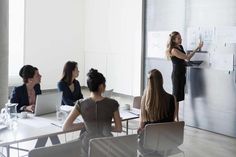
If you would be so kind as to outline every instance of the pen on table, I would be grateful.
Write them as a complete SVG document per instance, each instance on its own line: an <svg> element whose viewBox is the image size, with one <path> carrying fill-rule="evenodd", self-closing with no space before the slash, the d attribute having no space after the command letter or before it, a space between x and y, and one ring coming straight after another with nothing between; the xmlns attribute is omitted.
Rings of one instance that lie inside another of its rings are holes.
<svg viewBox="0 0 236 157"><path fill-rule="evenodd" d="M63 127L59 125L54 123L51 123L53 125L61 128Z"/></svg>

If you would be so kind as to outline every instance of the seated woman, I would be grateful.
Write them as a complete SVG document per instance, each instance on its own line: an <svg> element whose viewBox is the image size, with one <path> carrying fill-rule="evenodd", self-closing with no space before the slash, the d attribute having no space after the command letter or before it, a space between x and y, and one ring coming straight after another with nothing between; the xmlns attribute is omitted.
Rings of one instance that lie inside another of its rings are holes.
<svg viewBox="0 0 236 157"><path fill-rule="evenodd" d="M14 89L11 96L10 102L13 103L18 103L17 108L17 112L22 112L24 111L31 112L33 113L35 108L36 98L37 95L42 94L40 87L41 77L37 68L30 65L24 65L20 70L19 74L22 78L24 83L22 86L16 87ZM35 148L45 146L47 141L48 137L42 137L38 139L36 143ZM59 138L55 135L49 137L54 145L60 143Z"/></svg>
<svg viewBox="0 0 236 157"><path fill-rule="evenodd" d="M28 112L34 112L36 97L37 95L41 94L40 84L39 84L41 81L41 76L37 68L30 65L26 65L22 67L19 73L20 76L22 77L24 84L20 86L14 88L12 93L11 95L10 102L13 103L18 103L17 110L17 112L27 111Z"/></svg>
<svg viewBox="0 0 236 157"><path fill-rule="evenodd" d="M80 138L83 144L82 153L83 151L85 155L88 152L89 140L93 138L101 137L112 136L112 132L121 132L122 130L121 120L118 108L119 108L119 104L116 100L108 98L102 96L102 94L105 90L105 77L95 69L91 69L87 75L88 76L87 81L87 85L90 91L90 97L86 99L82 100L81 98L78 102L67 118L64 124L63 129L65 131L73 129L81 129L84 125L82 123L78 124L73 123L76 118L81 114L84 121L86 130L81 134ZM114 126L112 126L112 119L114 119Z"/></svg>
<svg viewBox="0 0 236 157"><path fill-rule="evenodd" d="M62 101L62 105L67 105L74 106L74 103L78 100L83 98L83 96L81 92L80 82L75 79L79 76L79 72L78 68L77 63L72 61L68 61L64 66L63 72L63 76L61 80L58 83L58 87L59 91L62 91L63 93Z"/></svg>
<svg viewBox="0 0 236 157"><path fill-rule="evenodd" d="M172 122L175 120L176 114L176 98L172 95L166 92L163 87L163 80L161 72L156 69L152 69L149 73L148 83L141 101L141 108L140 125L138 131L139 135L140 133L139 140L139 151L143 152L144 151L145 151L142 146L143 144L143 130L146 124L155 123Z"/></svg>

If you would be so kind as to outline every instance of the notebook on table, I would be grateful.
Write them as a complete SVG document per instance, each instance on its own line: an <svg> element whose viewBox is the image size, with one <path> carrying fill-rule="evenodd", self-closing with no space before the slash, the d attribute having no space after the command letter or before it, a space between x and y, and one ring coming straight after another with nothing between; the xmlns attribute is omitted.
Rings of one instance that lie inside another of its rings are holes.
<svg viewBox="0 0 236 157"><path fill-rule="evenodd" d="M36 100L35 110L34 115L37 116L38 116L50 113L56 112L57 108L57 106L60 106L62 98L62 92L58 92L54 93L50 93L39 95L37 95Z"/></svg>

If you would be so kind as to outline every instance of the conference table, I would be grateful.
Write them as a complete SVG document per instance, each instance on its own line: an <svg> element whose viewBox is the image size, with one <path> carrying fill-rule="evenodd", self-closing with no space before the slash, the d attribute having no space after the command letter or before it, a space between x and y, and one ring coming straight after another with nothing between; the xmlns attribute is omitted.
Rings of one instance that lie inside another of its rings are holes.
<svg viewBox="0 0 236 157"><path fill-rule="evenodd" d="M40 116L35 116L32 114L28 114L28 117L23 119L18 117L17 122L17 127L12 129L8 128L7 128L0 130L0 147L6 147L6 157L10 157L10 145L13 144L27 141L37 139L43 137L47 137L66 133L68 132L63 131L62 128L62 124L57 120L56 113L50 113L52 114L48 114ZM122 120L122 121L126 121L126 134L128 134L128 121L134 119L139 118L139 114L131 113L130 110L121 110L120 113ZM79 118L78 121L82 120L82 118Z"/></svg>

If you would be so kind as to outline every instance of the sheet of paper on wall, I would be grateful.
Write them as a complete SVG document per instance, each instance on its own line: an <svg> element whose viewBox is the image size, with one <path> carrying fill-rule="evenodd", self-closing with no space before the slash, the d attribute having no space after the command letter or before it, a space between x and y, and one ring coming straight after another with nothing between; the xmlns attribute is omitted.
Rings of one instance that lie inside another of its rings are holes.
<svg viewBox="0 0 236 157"><path fill-rule="evenodd" d="M171 31L149 31L147 35L147 57L150 58L159 58L166 59L166 50L167 44L169 37L169 33L170 35Z"/></svg>
<svg viewBox="0 0 236 157"><path fill-rule="evenodd" d="M210 56L210 60L211 68L213 69L227 71L233 71L233 66L234 54L213 54Z"/></svg>
<svg viewBox="0 0 236 157"><path fill-rule="evenodd" d="M187 50L192 50L196 48L197 41L199 41L199 29L201 28L197 27L191 27L187 29Z"/></svg>
<svg viewBox="0 0 236 157"><path fill-rule="evenodd" d="M225 27L217 27L216 32L217 38L217 42L221 44L234 43L236 43L236 27L234 26L229 26Z"/></svg>
<svg viewBox="0 0 236 157"><path fill-rule="evenodd" d="M212 48L214 47L215 35L215 27L189 27L187 30L187 50L192 50L196 48L200 41L203 41L204 43L203 48L202 46L202 51L208 51Z"/></svg>
<svg viewBox="0 0 236 157"><path fill-rule="evenodd" d="M196 53L191 59L191 61L201 60L207 63L209 63L209 55L210 57L209 53Z"/></svg>

